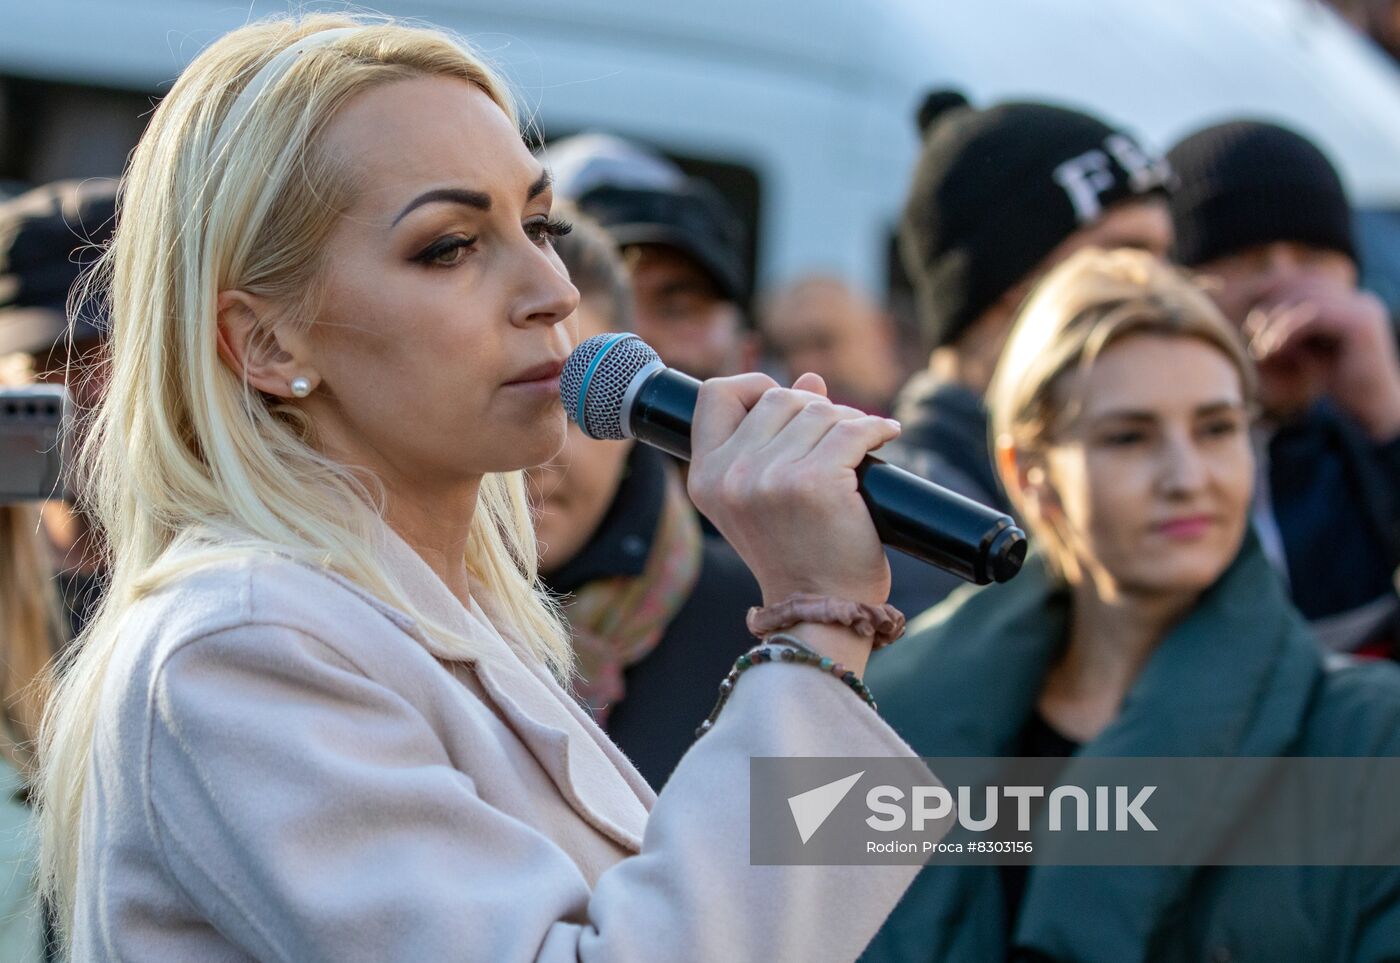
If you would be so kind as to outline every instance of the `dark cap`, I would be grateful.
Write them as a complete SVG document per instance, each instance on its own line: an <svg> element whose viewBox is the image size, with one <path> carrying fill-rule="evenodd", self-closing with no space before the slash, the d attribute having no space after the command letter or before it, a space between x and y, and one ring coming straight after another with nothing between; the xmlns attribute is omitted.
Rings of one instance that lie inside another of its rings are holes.
<svg viewBox="0 0 1400 963"><path fill-rule="evenodd" d="M1097 220L1115 203L1166 191L1170 175L1166 162L1143 149L1131 136L1086 113L1041 103L1007 103L977 111L956 91L931 93L920 106L918 120L925 139L900 224L900 254L917 294L921 322L933 346L954 343L981 314L1022 281L1068 236Z"/></svg>
<svg viewBox="0 0 1400 963"><path fill-rule="evenodd" d="M98 247L110 239L115 223L117 181L108 179L54 182L0 203L0 354L17 353L45 354L68 335L67 300L74 283L99 254ZM85 309L74 322L72 336L75 343L98 338L105 335L106 318Z"/></svg>
<svg viewBox="0 0 1400 963"><path fill-rule="evenodd" d="M1281 241L1293 241L1340 252L1357 261L1349 204L1338 173L1323 151L1302 135L1277 124L1255 121L1237 121L1208 127L1184 139L1168 155L1180 183L1170 202L1176 237L1174 256L1179 263L1192 267L1251 247Z"/></svg>
<svg viewBox="0 0 1400 963"><path fill-rule="evenodd" d="M552 143L544 150L546 162L554 174L555 195L573 201L579 209L602 225L620 246L655 244L676 248L694 260L709 275L724 298L742 303L748 295L748 274L744 257L746 237L742 221L720 193L706 181L686 175L675 163L643 144L605 133L587 132Z"/></svg>
<svg viewBox="0 0 1400 963"><path fill-rule="evenodd" d="M604 227L620 247L644 244L663 245L677 249L694 259L711 278L725 299L742 302L747 294L747 279L741 252L744 244L742 225L716 190L707 183L694 178L689 178L673 189L638 188L612 185L597 186L577 199L577 206Z"/></svg>

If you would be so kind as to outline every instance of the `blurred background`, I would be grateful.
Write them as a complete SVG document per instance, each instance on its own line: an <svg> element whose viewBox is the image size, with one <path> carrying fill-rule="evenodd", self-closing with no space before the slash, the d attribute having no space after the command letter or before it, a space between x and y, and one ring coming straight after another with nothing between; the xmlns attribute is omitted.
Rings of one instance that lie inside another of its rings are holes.
<svg viewBox="0 0 1400 963"><path fill-rule="evenodd" d="M877 0L716 0L703 4L657 3L653 0L380 0L375 11L426 20L466 35L509 75L546 140L598 129L644 140L720 188L749 224L748 260L759 289L811 272L835 274L886 302L906 334L914 324L892 235L918 145L912 112L930 87L956 87L981 104L1004 98L1041 99L1086 109L1129 129L1158 151L1213 120L1243 116L1281 121L1322 144L1338 164L1357 206L1368 286L1400 310L1400 119L1400 3L1394 0ZM0 196L58 178L118 175L156 100L195 53L228 29L265 14L346 6L255 0L0 0Z"/></svg>
<svg viewBox="0 0 1400 963"><path fill-rule="evenodd" d="M508 74L546 139L603 129L647 142L721 189L748 223L747 257L759 290L812 271L836 275L885 302L909 337L913 329L908 287L895 252L894 227L918 146L912 115L923 93L938 86L961 89L977 104L1013 97L1083 107L1136 133L1149 147L1164 150L1184 134L1218 119L1246 116L1281 121L1319 142L1339 166L1358 209L1367 285L1400 310L1400 75L1392 54L1400 50L1400 3L1392 0L716 0L701 5L645 0L380 0L373 9L454 29L480 47ZM255 17L297 9L345 9L344 5L222 0L0 0L0 196L60 178L117 175L155 102L184 65L213 38Z"/></svg>

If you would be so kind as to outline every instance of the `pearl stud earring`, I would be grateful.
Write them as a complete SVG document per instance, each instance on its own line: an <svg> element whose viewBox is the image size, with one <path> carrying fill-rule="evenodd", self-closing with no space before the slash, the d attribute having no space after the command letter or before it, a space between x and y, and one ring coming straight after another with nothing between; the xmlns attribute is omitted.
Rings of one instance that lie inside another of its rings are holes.
<svg viewBox="0 0 1400 963"><path fill-rule="evenodd" d="M297 376L290 383L290 388L294 397L299 398L305 398L311 393L312 387L309 379L303 376Z"/></svg>

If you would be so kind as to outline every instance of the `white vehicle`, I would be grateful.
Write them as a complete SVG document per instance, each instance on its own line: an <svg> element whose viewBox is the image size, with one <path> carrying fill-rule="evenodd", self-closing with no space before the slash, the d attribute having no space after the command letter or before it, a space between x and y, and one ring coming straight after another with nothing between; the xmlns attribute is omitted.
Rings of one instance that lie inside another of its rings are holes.
<svg viewBox="0 0 1400 963"><path fill-rule="evenodd" d="M466 35L504 69L548 137L596 128L645 139L721 186L754 228L756 274L762 283L817 269L834 271L879 293L894 279L892 238L905 185L918 149L912 114L925 90L955 86L980 104L1008 98L1049 100L1088 109L1125 126L1159 149L1208 122L1243 116L1282 120L1320 142L1339 165L1360 209L1374 285L1400 301L1400 171L1400 70L1317 0L716 0L688 4L648 0L376 0L383 12L416 16ZM166 0L0 0L0 82L11 89L5 131L21 130L36 143L0 144L0 157L20 158L5 175L31 180L115 171L132 144L146 100L102 91L160 92L202 45L249 18L287 10L286 1Z"/></svg>

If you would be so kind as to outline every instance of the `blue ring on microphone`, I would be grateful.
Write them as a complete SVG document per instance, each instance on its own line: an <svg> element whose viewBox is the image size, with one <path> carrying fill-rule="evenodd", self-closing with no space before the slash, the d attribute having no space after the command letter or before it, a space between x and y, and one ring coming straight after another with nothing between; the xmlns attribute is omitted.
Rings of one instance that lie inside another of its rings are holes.
<svg viewBox="0 0 1400 963"><path fill-rule="evenodd" d="M607 354L618 344L624 340L638 338L636 334L626 333L608 335L610 341L596 353L594 358L590 363L581 380L577 404L575 422L588 434L584 421L585 403L593 375Z"/></svg>

